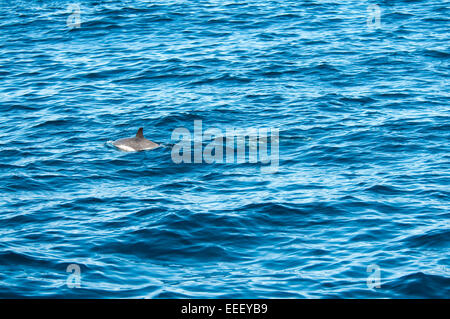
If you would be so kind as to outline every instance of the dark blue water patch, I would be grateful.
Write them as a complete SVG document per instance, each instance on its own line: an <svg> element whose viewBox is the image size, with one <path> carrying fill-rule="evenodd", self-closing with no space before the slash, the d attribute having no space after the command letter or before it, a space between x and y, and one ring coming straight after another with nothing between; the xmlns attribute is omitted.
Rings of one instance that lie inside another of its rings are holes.
<svg viewBox="0 0 450 319"><path fill-rule="evenodd" d="M449 288L450 281L447 277L427 274L420 272L415 273L406 275L396 279L386 284L384 289L393 294L395 297L404 296L404 298L441 298L438 296L447 296L450 292Z"/></svg>
<svg viewBox="0 0 450 319"><path fill-rule="evenodd" d="M411 236L405 239L405 242L409 243L409 245L415 248L421 247L428 248L437 248L446 247L450 241L450 231L447 229L434 229L423 234Z"/></svg>

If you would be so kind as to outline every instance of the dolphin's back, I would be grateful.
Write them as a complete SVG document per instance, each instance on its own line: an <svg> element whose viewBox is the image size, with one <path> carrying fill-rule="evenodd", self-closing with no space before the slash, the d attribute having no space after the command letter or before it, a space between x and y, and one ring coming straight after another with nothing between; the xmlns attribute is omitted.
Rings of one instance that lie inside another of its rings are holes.
<svg viewBox="0 0 450 319"><path fill-rule="evenodd" d="M140 145L136 138L122 138L124 139L120 139L113 142L113 145L117 147L122 150L127 151L135 151L139 149L140 147Z"/></svg>
<svg viewBox="0 0 450 319"><path fill-rule="evenodd" d="M159 146L159 145L143 137L134 137L132 138L125 138L114 141L112 144L118 148L122 150L130 152L133 151L150 150L155 148ZM143 133L139 134L140 135Z"/></svg>

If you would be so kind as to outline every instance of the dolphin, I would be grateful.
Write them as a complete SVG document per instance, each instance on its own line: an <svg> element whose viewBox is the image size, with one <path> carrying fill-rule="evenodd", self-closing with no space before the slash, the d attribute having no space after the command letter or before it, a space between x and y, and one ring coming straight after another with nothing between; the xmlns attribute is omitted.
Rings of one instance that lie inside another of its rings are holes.
<svg viewBox="0 0 450 319"><path fill-rule="evenodd" d="M139 128L135 137L119 139L113 142L112 144L118 148L124 151L131 152L135 151L150 150L159 147L160 145L153 142L145 138L143 134L143 128Z"/></svg>

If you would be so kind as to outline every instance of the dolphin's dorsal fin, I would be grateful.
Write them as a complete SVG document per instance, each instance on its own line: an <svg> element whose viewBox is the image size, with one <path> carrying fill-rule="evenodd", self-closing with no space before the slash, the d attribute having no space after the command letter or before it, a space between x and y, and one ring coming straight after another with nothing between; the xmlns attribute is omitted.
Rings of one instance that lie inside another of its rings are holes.
<svg viewBox="0 0 450 319"><path fill-rule="evenodd" d="M143 132L143 128L142 127L138 129L136 136L138 138L144 138Z"/></svg>

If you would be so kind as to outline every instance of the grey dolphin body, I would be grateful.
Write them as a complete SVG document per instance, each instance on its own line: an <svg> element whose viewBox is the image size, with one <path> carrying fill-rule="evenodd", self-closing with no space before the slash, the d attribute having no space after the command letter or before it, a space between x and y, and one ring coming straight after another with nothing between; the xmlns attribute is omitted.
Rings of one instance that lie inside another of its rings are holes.
<svg viewBox="0 0 450 319"><path fill-rule="evenodd" d="M118 148L122 150L130 152L135 151L150 150L159 147L159 145L145 138L144 137L143 132L143 128L139 128L139 129L135 137L129 138L120 139L113 142L112 144Z"/></svg>

